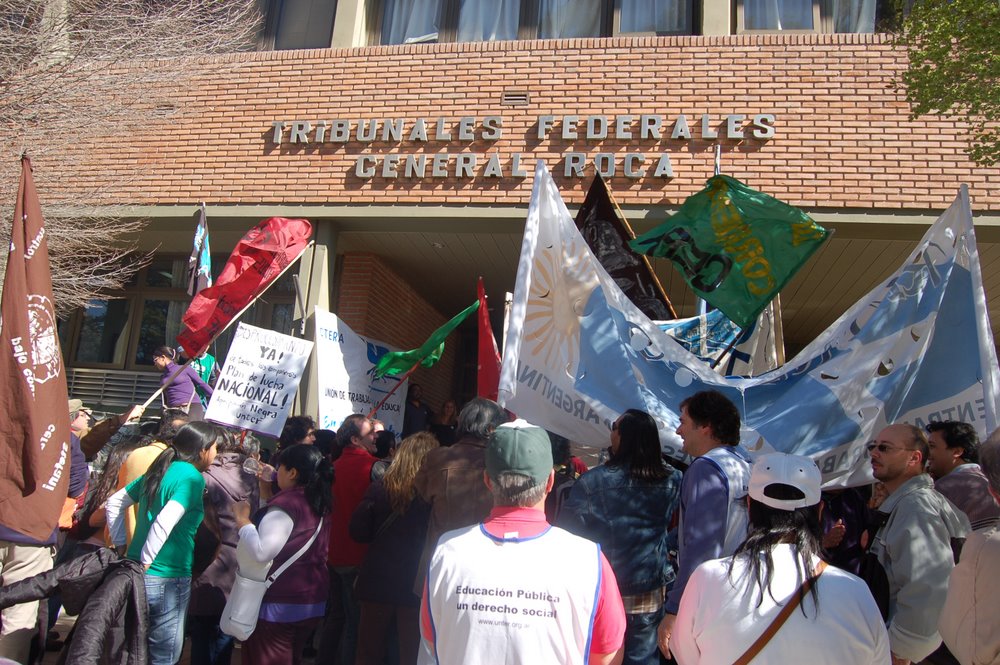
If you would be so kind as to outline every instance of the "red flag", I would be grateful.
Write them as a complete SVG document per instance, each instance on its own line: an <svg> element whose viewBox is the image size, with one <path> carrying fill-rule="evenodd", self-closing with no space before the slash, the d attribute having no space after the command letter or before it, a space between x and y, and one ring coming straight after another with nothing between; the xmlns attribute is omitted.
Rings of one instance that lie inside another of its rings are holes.
<svg viewBox="0 0 1000 665"><path fill-rule="evenodd" d="M498 397L498 387L500 375L501 359L491 326L487 307L485 289L481 276L478 280L478 297L479 301L478 316L478 368L477 395L496 401Z"/></svg>
<svg viewBox="0 0 1000 665"><path fill-rule="evenodd" d="M265 220L248 232L239 242L228 260L215 284L199 292L193 299L182 320L187 329L177 336L177 341L189 357L197 357L220 332L250 303L264 291L305 250L312 232L311 224L306 220L274 217Z"/></svg>
<svg viewBox="0 0 1000 665"><path fill-rule="evenodd" d="M0 524L38 540L45 540L52 535L67 495L70 467L70 436L67 383L57 331L44 221L32 177L30 160L23 156L21 178L16 202L0 312L0 379L3 383L5 413L0 420Z"/></svg>

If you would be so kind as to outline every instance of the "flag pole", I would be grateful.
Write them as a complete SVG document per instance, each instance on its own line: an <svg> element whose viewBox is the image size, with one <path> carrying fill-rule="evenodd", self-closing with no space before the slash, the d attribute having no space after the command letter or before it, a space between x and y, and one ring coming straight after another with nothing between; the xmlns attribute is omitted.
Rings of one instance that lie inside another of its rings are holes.
<svg viewBox="0 0 1000 665"><path fill-rule="evenodd" d="M248 304L244 307L196 353L192 356L171 375L166 382L151 395L141 407L145 409L168 387L169 387L189 363L196 357L201 355L235 322L253 305L256 301L294 265L298 262L308 248L313 245L315 241L310 241L294 259L269 283L267 287L253 297Z"/></svg>
<svg viewBox="0 0 1000 665"><path fill-rule="evenodd" d="M419 366L423 359L420 359L400 378L395 387L387 393L379 403L371 410L367 416L368 419L372 419L377 412L402 384L405 381L412 375Z"/></svg>

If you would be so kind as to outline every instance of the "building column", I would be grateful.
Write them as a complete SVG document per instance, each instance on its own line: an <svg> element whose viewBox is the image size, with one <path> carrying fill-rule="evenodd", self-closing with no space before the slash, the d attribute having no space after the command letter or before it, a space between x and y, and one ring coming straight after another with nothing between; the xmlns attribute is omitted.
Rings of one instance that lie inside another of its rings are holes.
<svg viewBox="0 0 1000 665"><path fill-rule="evenodd" d="M330 297L336 251L336 235L331 222L316 222L315 229L314 244L305 252L300 262L299 277L305 309L305 326L304 339L315 340L315 307L320 307L329 311L331 303ZM304 375L295 399L295 413L318 416L318 366L314 349L306 368Z"/></svg>

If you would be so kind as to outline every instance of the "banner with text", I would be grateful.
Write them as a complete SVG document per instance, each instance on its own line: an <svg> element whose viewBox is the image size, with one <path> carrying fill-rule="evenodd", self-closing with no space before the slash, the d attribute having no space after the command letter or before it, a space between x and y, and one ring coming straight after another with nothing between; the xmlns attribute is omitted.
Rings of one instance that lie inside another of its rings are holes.
<svg viewBox="0 0 1000 665"><path fill-rule="evenodd" d="M293 405L294 398L313 347L313 342L240 323L234 336L233 342L206 412L206 420L250 430L267 436L278 437Z"/></svg>
<svg viewBox="0 0 1000 665"><path fill-rule="evenodd" d="M336 430L346 417L354 413L369 413L371 409L399 384L399 377L386 376L376 379L373 371L379 359L387 353L399 351L399 348L357 334L334 314L317 307L315 311L317 360L322 369L319 373L319 428ZM402 428L406 388L405 381L380 408L375 417L383 422L386 429L398 434Z"/></svg>
<svg viewBox="0 0 1000 665"><path fill-rule="evenodd" d="M958 419L972 424L982 438L997 428L1000 376L983 287L967 188L929 230L901 267L851 308L785 366L751 379L724 378L672 339L632 304L587 248L544 165L539 165L527 220L498 393L502 404L527 420L581 443L604 445L611 421L628 408L643 408L658 422L664 453L679 456L679 403L699 390L714 389L723 392L739 409L743 418L742 445L757 452L773 450L811 456L821 468L827 486L853 486L872 481L865 445L888 423L908 422L920 427L933 420Z"/></svg>

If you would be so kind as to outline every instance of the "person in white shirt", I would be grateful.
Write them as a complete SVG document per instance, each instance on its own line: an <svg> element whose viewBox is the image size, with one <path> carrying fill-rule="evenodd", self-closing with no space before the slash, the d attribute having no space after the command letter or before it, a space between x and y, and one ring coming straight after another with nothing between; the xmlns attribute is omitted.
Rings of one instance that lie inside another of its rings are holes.
<svg viewBox="0 0 1000 665"><path fill-rule="evenodd" d="M810 665L890 664L890 648L886 626L865 582L851 574L820 561L820 473L812 459L780 453L763 454L752 467L749 491L750 533L733 556L704 562L695 570L684 589L669 646L679 665L737 663L754 645L760 649L752 661L757 665L793 663L808 658ZM776 624L775 619L790 602L794 605L783 624ZM762 645L756 644L774 623L777 629Z"/></svg>

